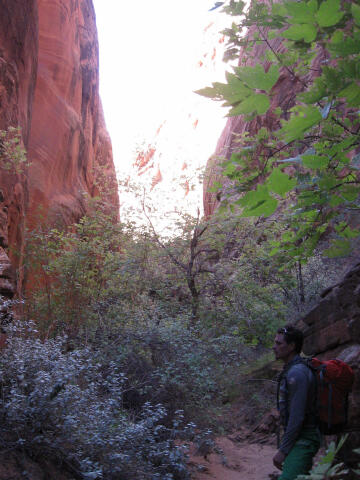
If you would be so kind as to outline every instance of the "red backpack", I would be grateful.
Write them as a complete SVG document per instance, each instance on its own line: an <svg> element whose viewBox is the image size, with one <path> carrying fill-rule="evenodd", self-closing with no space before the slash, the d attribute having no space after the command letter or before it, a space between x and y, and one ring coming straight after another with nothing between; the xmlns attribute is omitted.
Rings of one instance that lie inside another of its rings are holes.
<svg viewBox="0 0 360 480"><path fill-rule="evenodd" d="M322 361L314 357L312 358L304 359L306 364L315 374L317 381L317 392L316 397L320 431L325 434L334 434L339 433L343 430L347 423L348 405L348 395L351 391L354 380L354 373L351 367L344 362L338 359L334 359Z"/></svg>

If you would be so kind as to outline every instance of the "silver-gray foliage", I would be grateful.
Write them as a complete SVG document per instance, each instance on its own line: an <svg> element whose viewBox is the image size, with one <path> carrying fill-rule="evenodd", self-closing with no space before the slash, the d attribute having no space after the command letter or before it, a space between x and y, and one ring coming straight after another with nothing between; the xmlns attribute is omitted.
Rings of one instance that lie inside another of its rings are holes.
<svg viewBox="0 0 360 480"><path fill-rule="evenodd" d="M140 414L136 416L124 408L122 401L124 386L127 380L115 362L102 363L90 348L79 348L72 351L65 350L66 339L59 338L42 341L38 338L33 323L14 322L8 329L8 345L0 357L1 398L0 403L1 427L3 436L14 448L60 453L76 467L82 478L95 479L187 479L188 475L185 466L185 457L183 448L175 444L177 425L172 428L162 426L162 419L167 415L163 406L145 403ZM181 412L177 412L177 424L181 421Z"/></svg>

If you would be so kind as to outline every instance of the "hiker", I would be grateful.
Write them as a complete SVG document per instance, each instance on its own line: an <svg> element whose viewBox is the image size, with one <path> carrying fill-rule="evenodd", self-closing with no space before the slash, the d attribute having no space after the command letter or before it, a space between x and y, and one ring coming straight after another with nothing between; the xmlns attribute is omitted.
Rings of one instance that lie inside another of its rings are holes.
<svg viewBox="0 0 360 480"><path fill-rule="evenodd" d="M275 337L273 349L276 359L285 363L279 382L278 393L278 406L281 424L284 428L284 433L277 452L273 459L273 464L282 471L279 480L292 480L301 474L307 474L312 466L312 461L320 446L320 434L317 425L316 396L316 380L314 375L301 359L300 354L303 343L303 332L290 325L279 329Z"/></svg>

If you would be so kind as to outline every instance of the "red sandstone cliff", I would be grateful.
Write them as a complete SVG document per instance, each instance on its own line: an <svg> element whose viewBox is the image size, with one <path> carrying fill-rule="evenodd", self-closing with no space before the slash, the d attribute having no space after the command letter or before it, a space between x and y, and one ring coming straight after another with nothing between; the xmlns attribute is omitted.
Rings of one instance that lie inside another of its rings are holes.
<svg viewBox="0 0 360 480"><path fill-rule="evenodd" d="M14 0L10 2L6 0L0 0L0 130L6 130L11 126L20 126L22 130L22 137L25 147L29 142L30 126L38 63L38 8L35 0ZM28 198L27 180L25 176L0 168L0 294L11 297L15 291L14 284L14 270L7 254L10 246L20 252L23 245L24 216ZM17 258L10 254L14 263Z"/></svg>
<svg viewBox="0 0 360 480"><path fill-rule="evenodd" d="M6 130L11 126L20 126L22 130L22 141L28 152L28 159L31 163L28 172L17 174L0 168L0 293L11 296L14 290L14 275L10 264L17 265L20 257L8 252L13 250L22 252L24 237L24 219L26 214L27 224L33 227L37 222L37 215L39 211L52 222L72 223L85 213L84 193L93 196L99 193L99 184L105 180L115 187L116 180L110 139L106 130L99 93L98 56L98 44L94 8L90 0L0 0L0 130ZM107 199L114 209L119 209L116 187ZM19 278L18 289L22 285Z"/></svg>

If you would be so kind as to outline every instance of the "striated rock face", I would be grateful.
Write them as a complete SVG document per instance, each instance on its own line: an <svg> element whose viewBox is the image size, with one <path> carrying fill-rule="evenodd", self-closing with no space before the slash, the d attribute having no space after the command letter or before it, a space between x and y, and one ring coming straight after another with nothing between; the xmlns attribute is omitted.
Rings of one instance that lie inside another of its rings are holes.
<svg viewBox="0 0 360 480"><path fill-rule="evenodd" d="M38 51L38 13L36 0L14 0L10 2L6 0L0 0L0 21L1 25L0 34L0 128L5 129L10 125L16 126L21 125L24 143L28 144L32 107L32 103L36 79Z"/></svg>
<svg viewBox="0 0 360 480"><path fill-rule="evenodd" d="M106 132L100 99L98 93L99 82L98 69L98 47L94 8L91 0L38 0L39 14L39 66L34 101L29 148L29 157L32 163L30 170L30 213L34 216L40 204L51 220L60 219L70 224L85 212L83 193L95 195L98 191L95 185L96 178L102 168L105 177L111 177L111 182L115 180L110 139ZM116 196L113 200L116 206Z"/></svg>
<svg viewBox="0 0 360 480"><path fill-rule="evenodd" d="M346 362L354 369L356 378L353 391L350 397L349 414L349 430L352 431L348 444L349 450L360 444L360 263L357 263L345 276L341 282L323 293L321 302L303 319L303 325L305 336L304 352L308 355L315 355L322 359L338 358Z"/></svg>
<svg viewBox="0 0 360 480"><path fill-rule="evenodd" d="M52 223L69 224L79 219L86 209L84 195L93 196L100 193L105 183L114 189L106 196L111 208L118 210L118 200L111 144L105 125L99 94L98 47L94 8L90 0L0 0L0 129L7 130L9 126L21 126L23 143L28 152L28 159L31 163L27 174L15 174L11 171L0 170L0 238L1 256L7 253L9 247L21 252L24 241L24 216L26 211L27 226L33 228L37 223L40 215ZM2 279L11 281L10 277L0 269L0 290ZM17 266L22 257L10 255L12 263Z"/></svg>
<svg viewBox="0 0 360 480"><path fill-rule="evenodd" d="M23 144L27 147L29 139L33 100L36 82L38 51L38 13L36 0L14 0L10 2L6 0L0 0L0 130L8 130L9 126L20 126L22 130L22 136ZM10 265L19 263L23 246L24 218L28 197L28 189L26 176L4 168L0 168L0 293L11 298L15 291L14 280L14 270ZM0 148L0 161L3 165L2 147ZM14 253L19 251L20 255Z"/></svg>

